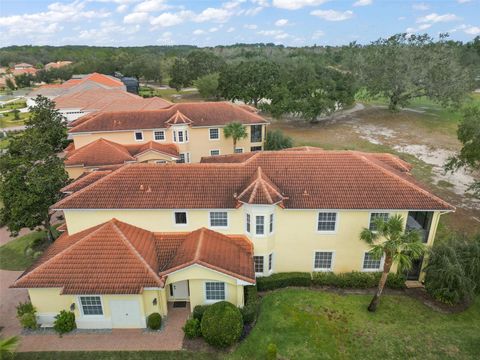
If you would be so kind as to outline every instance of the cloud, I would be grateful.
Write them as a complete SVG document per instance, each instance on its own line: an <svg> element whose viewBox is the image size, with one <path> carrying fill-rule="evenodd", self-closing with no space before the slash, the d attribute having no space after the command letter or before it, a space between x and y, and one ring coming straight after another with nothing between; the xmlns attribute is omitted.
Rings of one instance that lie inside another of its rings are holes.
<svg viewBox="0 0 480 360"><path fill-rule="evenodd" d="M273 39L280 40L285 39L290 37L291 36L282 30L262 30L257 32L257 34L264 36L271 37L275 38Z"/></svg>
<svg viewBox="0 0 480 360"><path fill-rule="evenodd" d="M233 27L231 27L227 29L227 33L230 33L235 31L235 28Z"/></svg>
<svg viewBox="0 0 480 360"><path fill-rule="evenodd" d="M232 12L227 9L221 8L207 8L197 15L195 16L194 21L199 22L205 22L209 21L218 22L226 22L233 14Z"/></svg>
<svg viewBox="0 0 480 360"><path fill-rule="evenodd" d="M139 4L135 6L135 12L154 12L166 10L167 9L172 7L168 5L162 0L146 0L148 1L144 1Z"/></svg>
<svg viewBox="0 0 480 360"><path fill-rule="evenodd" d="M342 11L328 10L315 10L311 12L310 13L310 14L321 18L327 21L342 21L347 20L353 17L354 13L353 12L349 10L341 12Z"/></svg>
<svg viewBox="0 0 480 360"><path fill-rule="evenodd" d="M415 10L421 11L425 11L429 9L431 7L427 4L423 3L416 3L412 5L412 8Z"/></svg>
<svg viewBox="0 0 480 360"><path fill-rule="evenodd" d="M323 31L319 30L317 31L315 31L312 35L312 39L318 39L324 36L326 34Z"/></svg>
<svg viewBox="0 0 480 360"><path fill-rule="evenodd" d="M320 5L328 1L329 0L273 0L272 5L275 7L283 9L294 10L300 9L307 6L315 6Z"/></svg>
<svg viewBox="0 0 480 360"><path fill-rule="evenodd" d="M462 4L470 2L472 0L457 0L458 3Z"/></svg>
<svg viewBox="0 0 480 360"><path fill-rule="evenodd" d="M252 30L254 30L258 28L258 26L254 24L246 24L245 23L244 28Z"/></svg>
<svg viewBox="0 0 480 360"><path fill-rule="evenodd" d="M465 33L471 35L480 35L480 27L474 26L469 26L464 29L464 31Z"/></svg>
<svg viewBox="0 0 480 360"><path fill-rule="evenodd" d="M135 12L127 15L123 18L123 22L126 24L135 24L142 23L148 20L149 16L150 15L146 12Z"/></svg>
<svg viewBox="0 0 480 360"><path fill-rule="evenodd" d="M184 10L177 13L166 12L156 17L150 19L150 24L154 26L154 28L163 27L168 27L177 25L182 23L195 15L193 12Z"/></svg>
<svg viewBox="0 0 480 360"><path fill-rule="evenodd" d="M269 5L268 0L249 0L253 3L263 7L268 7Z"/></svg>
<svg viewBox="0 0 480 360"><path fill-rule="evenodd" d="M360 0L356 1L353 5L355 7L367 6L372 4L373 2L373 0Z"/></svg>
<svg viewBox="0 0 480 360"><path fill-rule="evenodd" d="M198 30L194 30L193 33L195 35L202 35L206 33L205 31L201 29L196 29Z"/></svg>
<svg viewBox="0 0 480 360"><path fill-rule="evenodd" d="M432 13L425 16L417 18L416 22L419 23L431 23L448 22L452 21L459 20L459 17L457 15L449 13L447 14L440 15L436 13Z"/></svg>
<svg viewBox="0 0 480 360"><path fill-rule="evenodd" d="M425 30L431 27L432 25L433 24L424 23L426 24L422 24L415 28L414 27L410 27L406 29L406 33L412 34L413 33L417 33L417 32Z"/></svg>
<svg viewBox="0 0 480 360"><path fill-rule="evenodd" d="M170 45L174 44L174 41L172 39L173 33L168 31L166 32L165 32L158 38L157 42L164 45Z"/></svg>
<svg viewBox="0 0 480 360"><path fill-rule="evenodd" d="M128 8L128 5L122 4L124 5L119 5L116 9L117 12L122 13L126 12Z"/></svg>
<svg viewBox="0 0 480 360"><path fill-rule="evenodd" d="M276 26L280 27L285 26L289 23L288 19L280 19L275 22L275 26Z"/></svg>
<svg viewBox="0 0 480 360"><path fill-rule="evenodd" d="M264 9L265 8L261 6L257 6L259 7L252 8L245 10L245 15L250 16L254 16L256 15Z"/></svg>

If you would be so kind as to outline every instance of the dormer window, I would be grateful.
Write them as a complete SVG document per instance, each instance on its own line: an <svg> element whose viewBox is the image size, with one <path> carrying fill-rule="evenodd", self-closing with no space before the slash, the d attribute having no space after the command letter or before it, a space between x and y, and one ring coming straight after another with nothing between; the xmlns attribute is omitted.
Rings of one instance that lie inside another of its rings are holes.
<svg viewBox="0 0 480 360"><path fill-rule="evenodd" d="M186 130L174 130L173 132L174 142L179 143L184 143L188 142L188 131Z"/></svg>

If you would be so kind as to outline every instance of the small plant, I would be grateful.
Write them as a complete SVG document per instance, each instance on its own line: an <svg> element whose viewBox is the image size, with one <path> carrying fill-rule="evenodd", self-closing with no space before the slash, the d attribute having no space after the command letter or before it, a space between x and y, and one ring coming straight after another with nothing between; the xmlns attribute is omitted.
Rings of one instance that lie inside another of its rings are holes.
<svg viewBox="0 0 480 360"><path fill-rule="evenodd" d="M36 309L35 308L32 304L31 302L26 302L24 303L20 302L16 307L17 313L17 317L19 318L23 315L27 313L36 313Z"/></svg>
<svg viewBox="0 0 480 360"><path fill-rule="evenodd" d="M194 318L189 318L186 322L183 328L181 329L184 331L185 335L188 339L191 339L202 336L201 331L200 322L199 320Z"/></svg>
<svg viewBox="0 0 480 360"><path fill-rule="evenodd" d="M55 331L61 335L65 333L67 333L75 329L76 329L75 316L76 315L72 312L67 311L63 309L60 313L55 316L54 326L53 327Z"/></svg>
<svg viewBox="0 0 480 360"><path fill-rule="evenodd" d="M19 342L19 337L15 336L7 338L3 339L0 339L0 359L5 359L9 358L13 359L15 355L14 353L17 346Z"/></svg>
<svg viewBox="0 0 480 360"><path fill-rule="evenodd" d="M202 320L203 315L207 309L210 305L198 305L194 307L193 314L193 318L197 319L200 323Z"/></svg>
<svg viewBox="0 0 480 360"><path fill-rule="evenodd" d="M207 308L202 318L201 325L201 332L207 343L218 348L225 348L234 344L241 336L243 328L243 320L239 309L232 304L226 301L222 301L214 304Z"/></svg>
<svg viewBox="0 0 480 360"><path fill-rule="evenodd" d="M162 321L162 318L160 314L158 313L153 313L149 315L147 319L147 324L148 328L153 329L151 330L156 330L160 329Z"/></svg>
<svg viewBox="0 0 480 360"><path fill-rule="evenodd" d="M23 328L26 329L35 329L39 326L37 322L36 316L37 315L33 312L29 313L25 313L21 316L19 318L20 323Z"/></svg>
<svg viewBox="0 0 480 360"><path fill-rule="evenodd" d="M272 343L270 343L267 348L267 355L266 359L269 360L273 360L277 359L277 348L276 344Z"/></svg>

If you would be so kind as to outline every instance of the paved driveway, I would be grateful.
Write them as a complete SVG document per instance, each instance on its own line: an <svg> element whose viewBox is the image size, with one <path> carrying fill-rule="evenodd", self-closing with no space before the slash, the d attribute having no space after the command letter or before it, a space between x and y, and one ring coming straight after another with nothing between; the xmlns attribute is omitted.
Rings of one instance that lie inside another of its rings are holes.
<svg viewBox="0 0 480 360"><path fill-rule="evenodd" d="M79 332L65 335L61 337L55 334L21 335L21 341L17 351L78 351L139 350L181 350L183 341L183 333L182 328L189 314L188 308L171 308L163 330L159 332L145 332L141 329L123 330L115 330L105 333L87 333ZM0 333L1 337L21 334L21 329L17 320L15 307L20 301L24 301L28 298L27 291L22 289L9 289L8 286L23 272L0 270L0 326L4 328Z"/></svg>

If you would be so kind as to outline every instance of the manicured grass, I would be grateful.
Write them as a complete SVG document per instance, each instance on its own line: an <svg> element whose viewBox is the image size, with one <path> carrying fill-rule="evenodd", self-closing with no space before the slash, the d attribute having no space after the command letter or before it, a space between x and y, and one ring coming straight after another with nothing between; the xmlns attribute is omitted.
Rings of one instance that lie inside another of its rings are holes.
<svg viewBox="0 0 480 360"><path fill-rule="evenodd" d="M199 101L203 100L197 91L189 91L181 90L177 92L175 89L168 88L164 89L156 89L148 87L141 87L139 93L140 96L145 96L147 95L151 97L156 96L163 98L171 102ZM181 95L180 99L176 98L177 95Z"/></svg>
<svg viewBox="0 0 480 360"><path fill-rule="evenodd" d="M74 351L70 352L38 352L16 353L15 360L82 360L89 360L93 359L98 360L180 360L195 359L204 360L217 359L214 355L205 353L181 351L166 351L162 352L154 351L89 351L85 352Z"/></svg>
<svg viewBox="0 0 480 360"><path fill-rule="evenodd" d="M15 271L24 270L34 262L33 253L29 255L25 255L25 250L35 242L45 238L47 232L43 231L35 231L31 233L13 240L8 243L1 246L0 249L0 269L5 270L10 270Z"/></svg>
<svg viewBox="0 0 480 360"><path fill-rule="evenodd" d="M265 359L267 347L271 342L277 345L279 358L292 359L405 359L409 358L424 359L480 359L480 299L465 313L445 315L435 312L416 300L403 296L384 296L376 313L369 313L366 309L371 297L362 295L352 295L344 296L312 290L286 289L266 295L262 302L260 315L255 327L248 337L229 358L234 359Z"/></svg>

